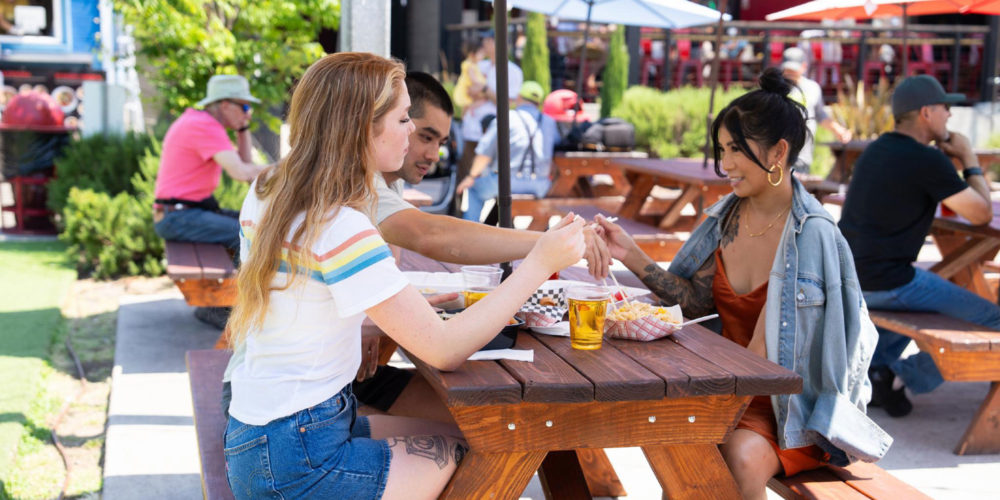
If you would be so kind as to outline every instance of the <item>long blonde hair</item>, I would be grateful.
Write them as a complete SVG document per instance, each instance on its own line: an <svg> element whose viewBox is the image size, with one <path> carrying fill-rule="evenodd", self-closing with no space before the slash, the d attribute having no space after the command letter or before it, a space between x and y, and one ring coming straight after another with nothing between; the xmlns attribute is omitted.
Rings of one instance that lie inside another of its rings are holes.
<svg viewBox="0 0 1000 500"><path fill-rule="evenodd" d="M248 257L242 264L237 277L238 297L228 325L231 345L236 346L246 338L247 333L262 324L268 310L271 291L287 289L301 276L300 265L308 265L313 256L311 249L326 222L335 217L340 207L345 206L370 212L374 199L374 175L373 138L381 132L378 125L404 91L405 68L401 63L368 53L345 52L328 55L311 65L298 83L292 96L289 114L291 152L285 158L258 178L254 193L268 204L258 223ZM294 219L304 213L304 221L293 233L286 257L290 276L282 288L271 285L282 258L285 241Z"/></svg>

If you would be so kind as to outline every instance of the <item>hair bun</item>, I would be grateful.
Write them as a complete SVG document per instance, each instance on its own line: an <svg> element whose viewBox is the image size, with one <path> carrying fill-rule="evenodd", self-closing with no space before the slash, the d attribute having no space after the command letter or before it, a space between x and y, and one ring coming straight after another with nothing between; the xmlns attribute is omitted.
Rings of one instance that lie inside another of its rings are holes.
<svg viewBox="0 0 1000 500"><path fill-rule="evenodd" d="M793 85L789 80L784 77L782 72L777 68L772 67L764 70L759 77L758 82L761 89L766 92L778 94L782 96L787 96L791 90Z"/></svg>

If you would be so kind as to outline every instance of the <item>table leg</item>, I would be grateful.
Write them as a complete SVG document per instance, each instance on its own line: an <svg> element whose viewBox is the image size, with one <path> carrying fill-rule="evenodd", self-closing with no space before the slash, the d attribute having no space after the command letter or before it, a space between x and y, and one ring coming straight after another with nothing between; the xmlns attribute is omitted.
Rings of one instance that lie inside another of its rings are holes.
<svg viewBox="0 0 1000 500"><path fill-rule="evenodd" d="M619 212L619 216L634 219L639 213L656 183L656 179L648 176L639 176L634 181L628 195Z"/></svg>
<svg viewBox="0 0 1000 500"><path fill-rule="evenodd" d="M699 186L689 184L684 186L681 195L673 202L664 216L657 226L662 229L670 228L676 224L681 216L681 212L687 204L695 202L701 195L701 191Z"/></svg>
<svg viewBox="0 0 1000 500"><path fill-rule="evenodd" d="M502 453L480 453L470 449L439 498L446 499L490 498L498 500L515 499L523 492L531 478L546 457L546 452L542 451Z"/></svg>
<svg viewBox="0 0 1000 500"><path fill-rule="evenodd" d="M986 454L1000 453L1000 382L993 381L987 395L955 450L957 455Z"/></svg>
<svg viewBox="0 0 1000 500"><path fill-rule="evenodd" d="M588 499L592 498L586 479L575 451L553 451L548 453L539 470L539 477L546 499L550 500L563 499Z"/></svg>
<svg viewBox="0 0 1000 500"><path fill-rule="evenodd" d="M741 495L735 481L715 444L700 444L696 445L652 446L641 447L663 490L665 496L674 499L740 499Z"/></svg>
<svg viewBox="0 0 1000 500"><path fill-rule="evenodd" d="M613 497L627 496L627 492L622 484L604 450L600 449L578 449L576 452L580 465L583 470L591 495L596 497L600 496Z"/></svg>

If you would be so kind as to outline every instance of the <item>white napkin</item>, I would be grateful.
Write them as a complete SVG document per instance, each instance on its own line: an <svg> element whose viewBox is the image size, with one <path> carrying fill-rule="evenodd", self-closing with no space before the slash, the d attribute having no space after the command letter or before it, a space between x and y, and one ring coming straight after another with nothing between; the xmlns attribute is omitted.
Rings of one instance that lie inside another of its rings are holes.
<svg viewBox="0 0 1000 500"><path fill-rule="evenodd" d="M468 359L471 360L496 360L503 359L520 361L533 362L533 349L522 350L518 349L498 349L496 350L486 350L473 353Z"/></svg>

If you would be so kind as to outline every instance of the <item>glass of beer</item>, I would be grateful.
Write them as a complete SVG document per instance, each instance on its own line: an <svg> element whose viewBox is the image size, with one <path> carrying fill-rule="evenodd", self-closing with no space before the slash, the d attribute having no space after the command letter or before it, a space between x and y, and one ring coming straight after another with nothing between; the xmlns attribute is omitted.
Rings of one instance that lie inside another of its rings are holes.
<svg viewBox="0 0 1000 500"><path fill-rule="evenodd" d="M609 302L609 292L605 287L595 286L577 286L568 288L566 292L569 310L569 319L571 346L576 349L587 350L601 349L606 313Z"/></svg>
<svg viewBox="0 0 1000 500"><path fill-rule="evenodd" d="M465 301L465 308L470 306L484 297L491 291L499 285L503 271L500 267L486 266L463 266L461 269L464 285L464 289L463 293Z"/></svg>

